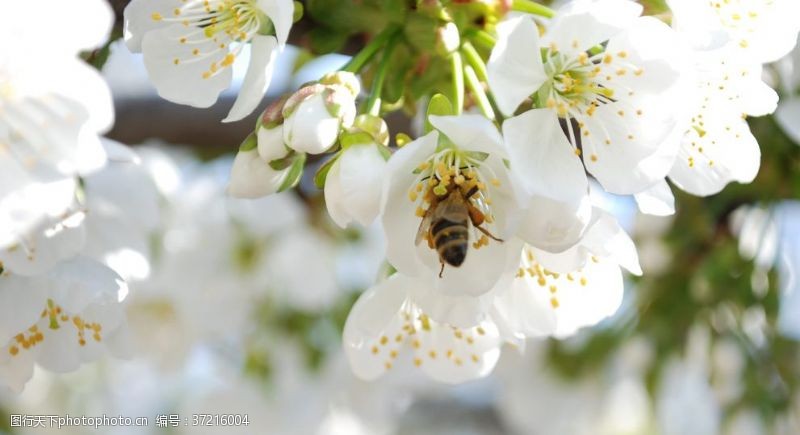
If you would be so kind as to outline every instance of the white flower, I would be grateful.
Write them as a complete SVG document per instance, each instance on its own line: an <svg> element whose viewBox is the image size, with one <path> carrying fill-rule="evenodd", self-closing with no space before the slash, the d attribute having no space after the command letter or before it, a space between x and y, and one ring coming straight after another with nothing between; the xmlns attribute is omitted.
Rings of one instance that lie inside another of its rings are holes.
<svg viewBox="0 0 800 435"><path fill-rule="evenodd" d="M352 73L344 72L337 72L325 76L319 83L310 85L300 89L286 101L283 110L283 126L284 140L287 146L297 151L312 154L319 154L325 152L336 143L343 128L349 127L353 124L356 113L355 101L360 91L360 85L356 77Z"/></svg>
<svg viewBox="0 0 800 435"><path fill-rule="evenodd" d="M613 217L595 207L593 219L581 241L575 246L559 254L551 254L529 246L524 249L516 277L508 288L495 290L497 311L507 320L507 327L515 333L530 336L552 335L558 337L565 337L573 334L583 327L593 325L614 314L622 301L624 287L620 265L636 274L641 274L635 246Z"/></svg>
<svg viewBox="0 0 800 435"><path fill-rule="evenodd" d="M58 234L54 229L61 225L74 227L75 221L69 219L81 211L75 206L76 176L89 173L104 164L105 156L97 135L110 127L113 119L113 109L109 91L99 74L77 58L78 52L103 42L111 25L110 7L103 1L86 1L73 8L66 8L59 2L43 0L31 2L10 4L0 20L0 118L0 251L17 249L45 270L52 261L35 262L36 256L47 255L46 240ZM57 20L45 19L36 29L13 17L29 14L33 7L64 14ZM76 30L72 24L89 18L88 24Z"/></svg>
<svg viewBox="0 0 800 435"><path fill-rule="evenodd" d="M289 153L283 142L282 126L270 128L263 125L257 129L257 135L249 137L237 153L232 166L228 193L234 197L247 198L255 198L275 193L282 189L291 169L291 164L283 169L273 169L270 163L287 157Z"/></svg>
<svg viewBox="0 0 800 435"><path fill-rule="evenodd" d="M523 108L535 110L525 122L550 123L555 125L540 128L548 135L542 142L565 147L576 155L568 157L565 152L558 152L559 162L564 169L562 179L581 180L584 166L610 193L631 194L645 190L665 176L674 162L683 115L676 108L683 97L682 62L673 30L653 17L639 17L641 6L625 0L573 1L560 10L542 36L533 20L524 15L498 25L499 38L490 58L488 68L490 88L504 114L513 114L526 99ZM565 126L562 133L559 122ZM553 156L556 151L546 151Z"/></svg>
<svg viewBox="0 0 800 435"><path fill-rule="evenodd" d="M343 149L334 159L326 174L324 189L326 206L331 217L340 227L344 228L354 221L368 227L380 212L382 188L386 165L386 157L390 152L385 146L388 142L388 129L383 119L362 114L356 121L356 127L344 134L341 141Z"/></svg>
<svg viewBox="0 0 800 435"><path fill-rule="evenodd" d="M387 166L381 210L381 218L387 241L387 259L399 272L412 277L429 277L435 279L435 286L452 295L466 294L477 296L489 291L519 253L519 244L513 241L500 242L489 238L488 233L497 238L503 239L513 235L519 212L517 195L508 170L503 162L506 157L499 132L486 118L478 115L465 115L454 117L431 117L431 121L438 129L402 147L391 157ZM445 266L428 236L427 228L433 225L432 218L425 219L426 211L446 196L470 196L468 200L471 207L483 216L482 232L473 224L467 224L469 244L459 257L463 262L457 267Z"/></svg>
<svg viewBox="0 0 800 435"><path fill-rule="evenodd" d="M124 355L126 341L122 303L127 293L127 286L113 271L94 261L83 257L75 257L54 267L49 274L35 277L23 277L6 272L0 275L0 350L0 383L19 393L32 375L34 363L49 370L61 373L76 370L82 363L97 359L107 344L111 351Z"/></svg>
<svg viewBox="0 0 800 435"><path fill-rule="evenodd" d="M775 61L787 54L794 47L800 28L800 23L796 18L800 11L800 3L794 0L743 0L733 1L697 0L667 0L672 11L674 23L678 30L687 34L690 39L701 44L708 44L719 38L731 39L736 48L736 58L744 58L755 63L766 63Z"/></svg>
<svg viewBox="0 0 800 435"><path fill-rule="evenodd" d="M732 44L728 43L718 48L695 48L691 55L696 75L695 89L696 103L687 102L692 117L683 137L677 159L668 176L680 189L696 195L710 195L720 192L729 182L749 183L756 177L760 166L760 149L746 122L745 115L760 116L771 113L775 110L778 99L777 94L762 81L760 64L743 61ZM690 35L682 35L685 40Z"/></svg>
<svg viewBox="0 0 800 435"><path fill-rule="evenodd" d="M277 55L284 48L293 19L294 3L290 0L194 0L183 2L171 0L133 0L125 10L125 40L132 52L142 52L147 70L160 95L173 102L199 107L211 106L223 90L230 86L232 75L231 67L246 45L251 45L248 69L238 96L225 121L237 121L251 113L260 102L269 84Z"/></svg>
<svg viewBox="0 0 800 435"><path fill-rule="evenodd" d="M344 348L352 369L357 376L366 380L376 379L395 366L409 361L429 376L439 381L450 383L460 383L488 375L498 360L503 339L496 323L489 317L471 327L461 328L436 321L416 305L413 294L426 286L425 282L396 274L363 293L350 312L343 333Z"/></svg>

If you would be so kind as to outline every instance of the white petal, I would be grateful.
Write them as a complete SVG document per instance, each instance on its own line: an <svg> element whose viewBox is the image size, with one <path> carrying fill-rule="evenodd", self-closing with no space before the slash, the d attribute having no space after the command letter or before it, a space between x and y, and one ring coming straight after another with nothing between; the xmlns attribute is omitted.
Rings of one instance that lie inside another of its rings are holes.
<svg viewBox="0 0 800 435"><path fill-rule="evenodd" d="M449 296L465 296L478 297L491 291L503 279L517 259L522 247L521 240L514 238L502 242L490 241L488 245L479 249L469 246L466 257L462 265L457 268L445 265L441 278L437 278L441 268L438 254L435 249L430 249L424 241L417 247L417 255L427 268L427 272L420 275L432 279L437 292L441 292ZM471 233L472 241L479 233L473 229Z"/></svg>
<svg viewBox="0 0 800 435"><path fill-rule="evenodd" d="M194 27L186 27L180 24L175 24L168 27L147 32L142 40L142 50L145 64L149 75L160 96L172 102L203 108L208 107L215 103L220 93L230 85L232 77L232 68L220 65L229 51L222 49L213 40L200 36L203 40L189 44L180 42L181 38L194 39L198 38ZM219 69L205 79L204 74L209 72L215 63ZM196 56L192 51L196 49L200 54ZM194 60L199 56L203 60ZM202 53L214 53L206 55Z"/></svg>
<svg viewBox="0 0 800 435"><path fill-rule="evenodd" d="M665 108L658 98L642 97L635 101L631 101L632 105L642 111L643 115L622 112L628 120L621 120L620 111L614 104L602 105L596 111L594 116L586 120L587 131L591 132L593 139L583 139L583 155L586 168L608 192L623 195L639 193L666 176L673 164L680 145L680 138L684 128L672 114L665 113ZM601 139L601 133L607 142Z"/></svg>
<svg viewBox="0 0 800 435"><path fill-rule="evenodd" d="M269 86L272 76L276 58L278 53L276 39L271 36L255 35L251 41L250 60L247 71L235 102L228 115L222 122L232 122L240 120L248 115L258 106Z"/></svg>
<svg viewBox="0 0 800 435"><path fill-rule="evenodd" d="M504 319L508 328L516 333L531 337L551 335L556 329L556 313L551 306L549 292L537 290L534 286L539 286L534 280L523 278L515 278L510 286L506 289L501 289L494 300L495 307Z"/></svg>
<svg viewBox="0 0 800 435"><path fill-rule="evenodd" d="M284 140L287 146L300 152L305 152L311 154L319 154L324 152L334 145L338 139L342 124L340 119L331 115L326 107L325 98L321 93L312 96L300 103L289 117L285 119L283 126Z"/></svg>
<svg viewBox="0 0 800 435"><path fill-rule="evenodd" d="M288 169L281 171L276 171L271 168L267 162L260 158L256 150L240 151L235 157L231 171L231 177L228 192L231 196L242 198L256 198L277 192L284 180L286 176Z"/></svg>
<svg viewBox="0 0 800 435"><path fill-rule="evenodd" d="M607 258L620 265L636 275L642 274L635 245L613 215L595 206L593 213L593 221L587 230L584 239L580 242L592 254Z"/></svg>
<svg viewBox="0 0 800 435"><path fill-rule="evenodd" d="M293 23L294 7L294 2L287 0L258 0L258 6L270 19L275 27L278 45L283 46L287 41L290 29Z"/></svg>
<svg viewBox="0 0 800 435"><path fill-rule="evenodd" d="M500 109L506 115L512 114L521 103L535 92L544 82L547 78L541 58L539 44L539 32L535 23L529 17L519 17L499 24L497 29L499 36L488 63L488 83Z"/></svg>
<svg viewBox="0 0 800 435"><path fill-rule="evenodd" d="M51 297L68 312L75 313L82 313L90 304L107 305L112 305L123 301L127 293L127 286L121 278L112 270L101 263L83 256L79 256L61 263L51 272L50 277L53 283L51 290Z"/></svg>
<svg viewBox="0 0 800 435"><path fill-rule="evenodd" d="M288 152L284 143L282 127L278 126L273 128L267 128L262 126L257 133L258 153L262 160L268 162L280 159L286 156Z"/></svg>
<svg viewBox="0 0 800 435"><path fill-rule="evenodd" d="M692 128L684 138L678 157L669 175L671 180L681 189L698 196L704 196L718 193L730 182L750 183L755 177L760 167L761 154L757 140L752 134L747 123L742 119L741 114L729 108L716 105L704 111L703 135Z"/></svg>
<svg viewBox="0 0 800 435"><path fill-rule="evenodd" d="M666 180L662 180L651 188L635 195L635 199L640 211L643 213L658 216L668 216L675 213L674 197L670 188Z"/></svg>
<svg viewBox="0 0 800 435"><path fill-rule="evenodd" d="M561 252L572 246L579 240L591 217L591 205L587 195L578 203L567 203L539 196L534 196L529 206L527 213L522 219L518 235L521 239L537 248L553 252Z"/></svg>
<svg viewBox="0 0 800 435"><path fill-rule="evenodd" d="M114 108L110 90L104 79L96 69L80 61L62 63L58 74L54 74L49 84L56 89L59 94L82 105L89 115L87 125L94 134L107 132L112 127L114 120Z"/></svg>
<svg viewBox="0 0 800 435"><path fill-rule="evenodd" d="M48 287L48 281L39 277L26 277L7 274L1 274L0 279L0 343L5 343L17 334L26 330L37 322L42 311L46 306Z"/></svg>
<svg viewBox="0 0 800 435"><path fill-rule="evenodd" d="M383 355L374 352L373 346L380 342L382 336L401 330L403 321L401 309L406 302L407 289L411 281L401 275L396 274L366 291L360 297L351 310L344 327L342 339L346 355L355 374L362 379L369 380L375 379L383 374L386 370L387 350L383 348Z"/></svg>
<svg viewBox="0 0 800 435"><path fill-rule="evenodd" d="M558 279L547 277L547 284L539 287L538 291L551 293L553 298L557 300L557 307L550 306L555 311L557 326L554 335L558 337L564 337L572 335L581 328L594 325L615 313L621 304L624 289L622 277L619 267L612 261L601 257L596 260L588 261L583 269L569 274L574 279L570 280L567 274L561 274ZM557 291L551 290L554 285Z"/></svg>
<svg viewBox="0 0 800 435"><path fill-rule="evenodd" d="M31 379L33 375L36 352L32 351L24 352L20 352L17 356L11 357L3 347L4 352L0 353L0 386L4 385L10 388L13 392L18 393L22 392L27 382Z"/></svg>
<svg viewBox="0 0 800 435"><path fill-rule="evenodd" d="M501 339L496 325L490 321L485 321L475 327L462 329L430 321L430 330L422 328L417 332L420 346L415 351L415 362L420 361L419 366L427 375L436 380L451 384L457 384L487 376L493 369L499 359Z"/></svg>
<svg viewBox="0 0 800 435"><path fill-rule="evenodd" d="M588 192L588 183L583 165L562 130L556 114L549 109L539 109L526 112L516 117L508 119L503 123L503 134L512 164L512 171L516 172L524 183L528 193L568 202L580 200Z"/></svg>
<svg viewBox="0 0 800 435"><path fill-rule="evenodd" d="M133 52L142 52L142 39L147 32L170 25L162 20L153 20L153 13L157 13L164 17L170 16L172 6L163 0L132 0L126 7L124 11L124 39L129 49Z"/></svg>
<svg viewBox="0 0 800 435"><path fill-rule="evenodd" d="M439 291L433 286L421 280L417 280L415 284L408 287L409 297L414 303L419 308L436 322L449 324L456 327L467 328L474 326L486 319L489 308L494 298L493 292L480 296L464 295L452 295Z"/></svg>
<svg viewBox="0 0 800 435"><path fill-rule="evenodd" d="M795 97L791 97L781 103L775 115L777 121L784 131L796 144L800 144L800 98Z"/></svg>
<svg viewBox="0 0 800 435"><path fill-rule="evenodd" d="M553 43L559 51L573 55L602 43L631 25L641 13L642 6L627 0L604 0L595 2L587 1L571 2L559 10L543 40L543 46L549 46Z"/></svg>
<svg viewBox="0 0 800 435"><path fill-rule="evenodd" d="M59 262L76 254L84 246L86 231L82 224L84 216L81 211L64 219L59 218L46 220L32 229L17 244L4 249L0 249L0 258L5 268L13 273L24 275L36 275L48 270Z"/></svg>
<svg viewBox="0 0 800 435"><path fill-rule="evenodd" d="M406 145L393 154L389 160L386 169L386 176L383 187L381 213L382 225L387 241L387 260L399 271L411 276L416 276L426 270L417 257L417 248L415 244L416 235L422 219L416 216L416 204L408 199L408 192L413 186L416 176L413 172L419 164L433 154L438 142L438 132L435 131Z"/></svg>
<svg viewBox="0 0 800 435"><path fill-rule="evenodd" d="M367 144L363 145L354 145L348 148L330 170L325 187L325 198L331 216L338 225L344 228L352 219L364 226L369 226L378 214L380 209L382 188L385 171L386 163L377 148L378 144ZM328 183L336 184L329 192ZM344 213L337 211L341 209Z"/></svg>
<svg viewBox="0 0 800 435"><path fill-rule="evenodd" d="M493 123L483 116L466 114L458 116L430 116L430 121L433 126L452 141L459 149L470 151L478 151L496 155L501 158L505 158L505 151L502 145L502 138L499 132Z"/></svg>

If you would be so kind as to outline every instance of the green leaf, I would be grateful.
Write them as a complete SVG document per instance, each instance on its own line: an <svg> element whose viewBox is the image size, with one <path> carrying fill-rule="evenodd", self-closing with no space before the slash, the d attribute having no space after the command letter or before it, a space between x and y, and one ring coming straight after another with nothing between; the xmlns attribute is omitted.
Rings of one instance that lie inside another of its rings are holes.
<svg viewBox="0 0 800 435"><path fill-rule="evenodd" d="M442 116L454 115L452 104L448 98L442 94L436 94L431 98L426 115L425 126L424 131L427 133L433 130L433 127L430 123L429 118L431 115Z"/></svg>
<svg viewBox="0 0 800 435"><path fill-rule="evenodd" d="M315 186L319 189L323 189L329 172L333 165L339 158L341 156L341 152L339 152L334 155L327 161L323 165L319 167L314 177L314 182Z"/></svg>
<svg viewBox="0 0 800 435"><path fill-rule="evenodd" d="M239 151L245 152L250 151L257 148L258 143L256 134L254 132L249 134L245 140L243 141L239 147Z"/></svg>
<svg viewBox="0 0 800 435"><path fill-rule="evenodd" d="M277 192L282 192L288 189L294 188L299 182L302 176L305 163L306 157L305 153L301 153L296 155L294 160L288 173L283 183Z"/></svg>
<svg viewBox="0 0 800 435"><path fill-rule="evenodd" d="M391 150L386 146L377 145L379 153L381 154L384 159L385 160L389 160L392 154Z"/></svg>
<svg viewBox="0 0 800 435"><path fill-rule="evenodd" d="M288 155L283 158L279 159L273 160L268 163L271 168L276 171L280 171L284 170L294 163L297 154L291 151Z"/></svg>

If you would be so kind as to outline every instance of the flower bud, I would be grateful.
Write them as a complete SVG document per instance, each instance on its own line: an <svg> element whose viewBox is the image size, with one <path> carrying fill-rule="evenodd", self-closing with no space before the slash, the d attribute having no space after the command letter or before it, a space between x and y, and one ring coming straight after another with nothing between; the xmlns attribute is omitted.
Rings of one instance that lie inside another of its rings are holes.
<svg viewBox="0 0 800 435"><path fill-rule="evenodd" d="M279 126L271 129L262 126L258 129L257 134L251 134L242 145L234 160L228 189L228 194L235 197L244 198L256 198L276 193L281 189L290 170L289 168L279 170L273 169L269 162L285 158L289 153L283 143L282 127Z"/></svg>
<svg viewBox="0 0 800 435"><path fill-rule="evenodd" d="M326 204L329 214L336 224L344 228L353 221L365 226L370 225L379 213L382 189L387 157L389 153L385 145L388 140L388 130L384 121L380 118L368 115L360 115L356 121L356 126L343 135L343 150L331 167L326 177L324 189Z"/></svg>
<svg viewBox="0 0 800 435"><path fill-rule="evenodd" d="M319 83L310 85L300 89L287 101L283 109L284 122L283 127L284 140L287 146L297 151L312 154L319 154L325 152L337 142L341 130L352 125L356 112L356 98L360 89L358 82L354 75L350 73L337 72L325 76Z"/></svg>

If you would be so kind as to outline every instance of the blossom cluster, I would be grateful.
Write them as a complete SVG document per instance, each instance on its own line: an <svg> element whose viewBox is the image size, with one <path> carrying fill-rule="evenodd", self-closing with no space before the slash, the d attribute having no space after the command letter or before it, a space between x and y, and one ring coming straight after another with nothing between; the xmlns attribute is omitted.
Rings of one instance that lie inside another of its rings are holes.
<svg viewBox="0 0 800 435"><path fill-rule="evenodd" d="M230 164L229 196L254 199L312 183L323 190L328 216L340 228L380 226L390 273L370 285L353 306L343 330L344 351L356 375L371 380L400 365L415 367L436 380L459 384L491 373L506 343L522 349L530 337L567 337L616 313L623 299L625 271L642 274L635 244L614 216L590 195L594 191L634 198L642 213L667 216L675 211L672 187L700 197L718 193L731 182L753 182L760 167L760 149L746 118L776 112L779 95L763 80L763 66L788 54L797 43L799 3L795 0L745 1L670 0L670 17L645 16L642 5L630 0L571 0L554 10L529 0L482 2L440 0L400 6L403 23L388 21L347 64L268 104ZM142 293L139 315L164 314L195 322L182 333L232 325L252 301L229 293L259 293L261 271L280 281L285 264L302 261L316 277L331 276L310 258L325 244L311 235L293 243L308 251L259 264L252 255L278 233L293 231L291 201L276 207L227 206L207 173L169 187L153 168L175 166L149 149L139 153L100 138L114 120L107 86L77 55L107 42L111 18L109 7L98 0L70 9L52 0L36 0L56 16L35 33L8 14L0 18L5 34L27 37L23 47L4 37L0 43L0 374L1 383L19 391L36 365L63 372L96 357L103 344L121 350L128 333L122 306L130 283ZM140 52L150 79L163 99L196 107L210 107L231 84L237 63L247 68L236 99L224 122L239 121L255 111L268 89L276 62L304 8L290 0L132 0L124 11L124 40L131 52ZM333 278L314 282L315 293L289 292L285 297L306 308L330 304ZM413 131L391 135L385 117L401 109L419 121ZM241 247L248 270L222 269L218 277L209 273ZM161 262L146 241L156 236L172 254ZM163 200L180 205L182 195L203 197L198 206L163 208ZM92 17L92 26L71 28L71 16ZM207 323L231 301L231 318ZM163 295L160 290L178 286L197 293ZM188 261L207 272L185 278ZM237 282L237 289L220 293L223 282ZM24 56L23 50L39 50L48 56ZM793 106L785 104L780 113L791 117ZM187 308L186 299L208 298ZM258 285L243 284L253 272ZM284 276L288 288L299 277Z"/></svg>
<svg viewBox="0 0 800 435"><path fill-rule="evenodd" d="M774 112L778 94L762 80L762 65L782 57L793 47L800 26L788 19L798 6L791 2L760 3L672 1L672 25L642 14L642 6L626 0L570 1L549 17L513 13L496 26L496 37L486 65L468 41L461 41L445 55L458 66L464 57L471 64L452 73L454 81L467 79L477 113L463 114L464 96L434 96L429 105L424 133L415 141L398 140L399 149L390 155L374 101L367 101L364 115L356 115L357 79L349 69L328 75L266 110L253 139L242 146L232 172L232 195L266 194L295 185L305 162L296 155L334 154L317 173L331 218L338 224L381 222L387 243L386 258L397 273L368 290L354 306L344 330L344 344L356 374L373 379L404 360L443 382L460 382L486 375L496 363L502 343L523 344L526 337L568 336L615 313L623 298L622 268L640 275L636 247L611 214L592 204L588 189L594 181L608 193L634 196L642 212L665 216L675 211L670 185L695 195L714 195L731 182L750 183L759 171L760 151L745 118ZM301 134L286 133L302 123ZM335 82L352 83L339 91Z"/></svg>

